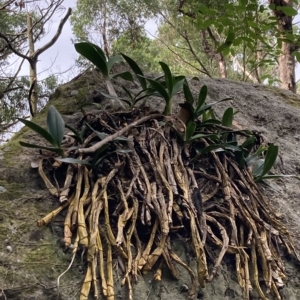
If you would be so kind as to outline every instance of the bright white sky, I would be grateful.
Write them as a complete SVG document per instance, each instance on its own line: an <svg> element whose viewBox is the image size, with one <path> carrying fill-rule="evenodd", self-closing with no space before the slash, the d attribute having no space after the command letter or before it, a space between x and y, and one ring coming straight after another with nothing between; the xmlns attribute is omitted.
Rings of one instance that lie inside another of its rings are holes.
<svg viewBox="0 0 300 300"><path fill-rule="evenodd" d="M71 27L69 19L66 23L60 36L56 43L49 49L40 55L39 60L38 67L39 79L41 80L46 77L50 74L56 74L54 73L62 74L64 81L68 81L69 80L77 75L76 70L72 67L78 55L71 41L72 36L72 32ZM63 13L56 21L51 24L48 35L44 38L40 42L36 43L36 50L40 46L42 46L52 38L55 34L60 20L66 12ZM154 21L151 21L146 24L146 28L151 34L155 36L157 26ZM64 0L64 6L67 10L68 7L74 8L76 6L76 2L73 0ZM28 66L26 61L20 75L28 75ZM300 73L299 64L297 64L296 75L296 80L300 80Z"/></svg>

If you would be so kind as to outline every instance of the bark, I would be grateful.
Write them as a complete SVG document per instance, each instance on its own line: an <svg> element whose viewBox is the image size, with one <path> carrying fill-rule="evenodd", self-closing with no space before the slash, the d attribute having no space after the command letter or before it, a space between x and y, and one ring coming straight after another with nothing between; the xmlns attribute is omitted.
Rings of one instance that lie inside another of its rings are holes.
<svg viewBox="0 0 300 300"><path fill-rule="evenodd" d="M295 59L292 53L296 50L296 46L292 43L288 43L283 41L281 48L281 53L278 60L279 62L279 78L281 82L280 87L284 89L289 90L296 93L295 68ZM278 18L278 28L282 34L283 39L287 33L292 34L292 25L293 17L285 15L283 11L275 9L277 6L293 6L292 0L269 0L269 4L275 4L276 7L273 11L274 15Z"/></svg>
<svg viewBox="0 0 300 300"><path fill-rule="evenodd" d="M257 83L259 82L257 78L251 74L252 73L247 70L247 68L246 70L242 64L241 66L241 64L236 57L232 56L231 57L233 62L236 66L242 73L246 75L246 79L249 78L253 83ZM247 80L242 80L245 81Z"/></svg>
<svg viewBox="0 0 300 300"><path fill-rule="evenodd" d="M105 3L103 15L103 24L101 32L103 41L104 51L108 59L110 57L110 53L109 44L107 37L107 12L106 1Z"/></svg>
<svg viewBox="0 0 300 300"><path fill-rule="evenodd" d="M29 102L30 112L33 117L37 112L38 94L37 73L37 61L36 59L32 59L29 61L30 69L30 86L29 99L28 97ZM32 22L32 18L28 13L27 18L27 32L28 40L29 52L29 56L32 58L34 57L35 48L34 47L33 29Z"/></svg>
<svg viewBox="0 0 300 300"><path fill-rule="evenodd" d="M262 48L263 50L262 44L259 40L258 43L258 44L256 52L256 61L259 63L263 60L263 52ZM263 68L259 65L255 68L255 75L256 77L258 82L261 83L262 69Z"/></svg>
<svg viewBox="0 0 300 300"><path fill-rule="evenodd" d="M227 72L226 63L224 57L222 53L217 53L216 51L212 51L214 57L218 64L219 68L219 74L221 78L227 78ZM210 37L214 44L214 48L217 49L218 42L217 41L213 33L209 27L206 29Z"/></svg>
<svg viewBox="0 0 300 300"><path fill-rule="evenodd" d="M209 58L213 58L217 63L219 67L219 76L222 78L227 78L227 72L226 63L224 57L221 53L216 53L217 45L217 41L214 35L209 27L205 30L201 30L204 47L204 50L206 54ZM197 18L195 13L187 12L183 9L184 4L184 0L180 0L178 4L178 11L184 15L185 15L193 19ZM210 38L214 44L214 46L215 50L211 49L214 48L210 46L206 38L206 30L208 33Z"/></svg>

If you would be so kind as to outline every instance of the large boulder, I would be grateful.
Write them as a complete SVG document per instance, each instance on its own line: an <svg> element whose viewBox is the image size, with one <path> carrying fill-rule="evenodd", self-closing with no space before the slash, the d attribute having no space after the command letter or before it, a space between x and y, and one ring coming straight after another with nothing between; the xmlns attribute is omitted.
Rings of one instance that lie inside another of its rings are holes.
<svg viewBox="0 0 300 300"><path fill-rule="evenodd" d="M37 227L36 221L59 205L58 200L50 195L36 169L31 169L31 163L38 156L38 151L20 147L19 141L24 140L36 143L43 143L43 139L27 128L22 128L10 141L1 148L0 159L0 299L30 299L34 300L57 299L57 278L68 266L71 260L71 251L64 251L62 240L63 234L63 214L55 219L48 227ZM261 133L266 142L273 142L280 147L280 154L273 173L299 175L300 171L299 153L300 149L300 97L287 91L266 86L220 79L200 79L200 81L191 81L191 85L196 94L204 83L208 88L208 100L212 102L227 97L232 97L232 101L219 104L215 109L219 117L228 106L232 106L238 113L235 118L237 127L255 130ZM49 103L54 105L68 124L75 125L82 117L79 107L82 103L90 101L102 102L99 91L106 91L104 83L91 72L59 87L50 99ZM262 191L268 196L273 206L282 214L284 222L293 236L297 251L300 252L300 194L299 181L295 179L280 179L261 186ZM162 282L152 282L152 274L141 276L134 286L134 299L166 299L188 299L186 288L189 284L189 275L182 269L180 281L173 280L167 271L163 273ZM242 293L237 283L231 256L225 258L221 268L213 282L207 284L206 288L198 291L198 299L242 299ZM85 260L78 255L68 272L60 278L59 299L78 299L86 268ZM300 269L293 257L282 254L286 256L287 279L285 288L281 291L283 299L292 300L300 299ZM190 261L190 267L195 268L195 262L185 243L178 240L175 252L186 261ZM120 272L115 272L116 299L122 299L126 293L120 285ZM45 126L47 107L33 120L41 125ZM160 99L153 98L149 103L155 110L161 110L163 105ZM176 95L175 103L180 103L182 95ZM129 84L128 88L133 90L137 88L134 84ZM123 92L116 85L117 93ZM260 299L255 293L252 299ZM103 103L105 110L108 104Z"/></svg>

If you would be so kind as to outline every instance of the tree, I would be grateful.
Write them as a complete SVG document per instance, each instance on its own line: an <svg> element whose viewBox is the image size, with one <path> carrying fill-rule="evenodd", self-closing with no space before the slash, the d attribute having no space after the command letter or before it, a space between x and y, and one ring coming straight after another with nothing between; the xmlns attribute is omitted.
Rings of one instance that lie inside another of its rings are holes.
<svg viewBox="0 0 300 300"><path fill-rule="evenodd" d="M272 10L274 15L277 19L278 23L278 28L280 36L278 39L279 41L279 47L281 44L281 52L278 59L280 84L281 88L289 90L296 93L295 66L295 58L294 53L299 47L293 33L293 17L297 15L297 11L293 7L293 2L296 1L288 0L269 0L270 6Z"/></svg>
<svg viewBox="0 0 300 300"><path fill-rule="evenodd" d="M197 74L202 73L206 76L228 78L245 81L275 84L295 92L294 74L295 70L295 57L300 61L300 53L298 53L298 37L297 30L293 32L292 21L297 12L292 6L292 0L286 1L269 1L265 3L257 0L217 1L207 1L181 0L177 2L167 0L153 1L143 0L136 3L126 2L125 7L123 1L111 1L105 0L105 5L93 0L80 0L72 20L74 31L78 39L89 39L104 47L107 56L111 55L111 46L120 51L128 51L140 37L147 15L156 18L158 25L158 34L150 44L155 45L156 53L152 56L153 61L162 60L167 61L173 70L191 74ZM98 41L95 32L107 32ZM121 34L125 34L130 42L125 44ZM144 58L153 52L145 50ZM134 22L128 22L136 17ZM141 47L139 55L143 52ZM103 10L105 6L105 14Z"/></svg>
<svg viewBox="0 0 300 300"><path fill-rule="evenodd" d="M157 72L159 69L157 63L162 53L162 47L159 47L157 43L148 37L147 36L144 30L140 29L142 30L132 42L130 35L132 34L129 32L125 32L118 38L112 43L111 48L113 54L123 53L129 56L133 59L138 61L141 67L148 72Z"/></svg>
<svg viewBox="0 0 300 300"><path fill-rule="evenodd" d="M226 77L229 68L235 70L242 75L242 80L250 80L254 82L262 82L267 79L272 84L281 81L280 86L285 89L290 89L295 92L294 84L295 72L295 55L299 60L298 47L298 37L297 30L293 32L292 21L297 12L292 6L292 1L277 1L277 4L271 3L270 8L255 0L247 1L234 1L229 3L224 1L217 2L213 1L203 1L199 4L193 1L180 1L178 7L178 11L183 15L190 18L192 24L200 30L202 36L201 38L205 53L217 62L219 66L219 73L221 77ZM279 78L278 80L276 72L279 68ZM272 16L272 10L276 17Z"/></svg>
<svg viewBox="0 0 300 300"><path fill-rule="evenodd" d="M1 6L1 10L3 11L7 18L14 19L16 15L21 19L20 25L22 29L18 28L8 28L13 32L11 33L0 30L0 36L3 46L2 50L3 56L1 57L6 58L12 53L23 59L15 75L11 77L7 85L2 91L2 95L10 91L12 83L13 85L25 59L29 62L30 70L30 85L28 99L30 112L33 117L38 111L39 92L37 68L37 64L39 56L56 42L66 21L71 13L71 9L69 8L65 16L61 21L55 35L50 41L36 51L34 46L36 41L42 37L45 33L45 25L53 17L54 13L60 9L63 0L56 0L58 1L43 2L40 7L38 1L21 1L16 3L15 7L20 8L18 13L15 8L10 8L14 1L7 1ZM26 15L22 10L28 2L32 4L28 6ZM21 40L18 36L22 36Z"/></svg>
<svg viewBox="0 0 300 300"><path fill-rule="evenodd" d="M76 40L81 41L89 40L97 44L103 48L107 57L111 56L112 44L125 33L131 42L135 41L140 37L147 17L150 17L145 10L142 1L104 0L97 1L91 0L77 0L77 6L71 18L71 22Z"/></svg>

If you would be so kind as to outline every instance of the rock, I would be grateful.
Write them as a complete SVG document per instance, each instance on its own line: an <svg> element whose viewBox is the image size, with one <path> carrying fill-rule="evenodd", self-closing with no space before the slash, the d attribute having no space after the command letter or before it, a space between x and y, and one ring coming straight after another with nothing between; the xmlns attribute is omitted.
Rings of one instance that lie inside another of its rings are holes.
<svg viewBox="0 0 300 300"><path fill-rule="evenodd" d="M57 199L50 195L37 171L31 169L30 164L39 151L33 149L28 149L19 147L19 140L29 139L33 143L40 144L44 140L24 127L2 150L0 158L0 205L1 209L0 230L0 240L4 241L8 235L10 244L2 245L7 249L1 254L0 274L8 274L0 279L2 292L9 300L25 299L40 300L57 299L56 284L58 276L67 269L71 260L72 250L65 251L59 240L63 237L63 217L59 216L47 227L37 228L36 221L60 205ZM200 82L190 81L193 93L198 94L200 86L204 84L208 86L208 102L214 102L227 97L233 97L232 103L223 102L215 107L217 115L221 117L226 108L231 105L235 111L240 111L234 119L241 126L254 128L263 133L265 141L281 145L280 152L282 163L278 163L273 171L275 174L299 172L299 144L295 144L295 139L300 140L300 97L289 92L271 87L220 79L206 79L201 78ZM265 186L264 192L270 199L276 211L282 214L285 224L294 237L297 252L300 250L300 225L299 221L300 191L299 180L291 179L272 181L272 186ZM133 283L133 299L164 300L185 300L190 286L190 277L186 270L179 266L181 278L177 281L172 279L167 269L162 271L162 282L152 283L153 273L138 277L137 283ZM93 90L107 92L104 81L94 80L91 73L79 79L61 86L50 101L74 128L82 116L76 109L76 99L67 96L76 96L80 88L93 86ZM237 283L234 262L228 259L222 265L215 279L204 288L197 291L199 299L216 300L242 299L241 289ZM86 263L78 254L71 268L60 280L60 300L79 299L79 293L86 269ZM286 264L288 275L282 293L284 299L291 300L300 299L300 270L291 258ZM126 289L116 279L115 299L126 299ZM147 104L162 112L165 102L160 98L153 97ZM181 258L187 255L183 244L178 241L175 251ZM40 125L45 125L46 116L45 109L37 119ZM191 257L189 267L195 270L196 262ZM124 91L116 84L115 89L119 95L123 95ZM175 96L175 107L181 100L180 96ZM137 91L134 85L129 87L133 93ZM255 292L251 299L260 299ZM11 245L16 245L14 251ZM4 299L0 293L0 300Z"/></svg>
<svg viewBox="0 0 300 300"><path fill-rule="evenodd" d="M70 92L70 96L73 97L77 96L79 94L78 90L73 90Z"/></svg>

